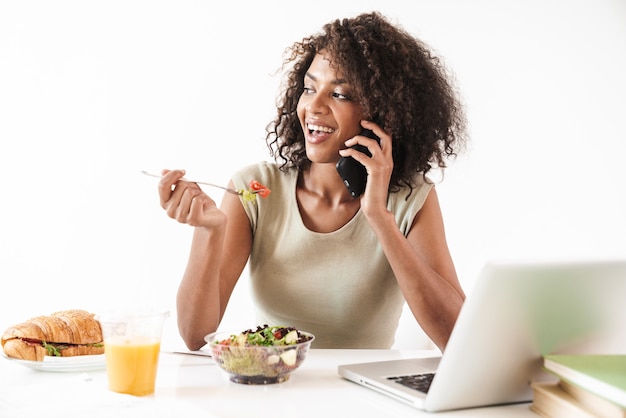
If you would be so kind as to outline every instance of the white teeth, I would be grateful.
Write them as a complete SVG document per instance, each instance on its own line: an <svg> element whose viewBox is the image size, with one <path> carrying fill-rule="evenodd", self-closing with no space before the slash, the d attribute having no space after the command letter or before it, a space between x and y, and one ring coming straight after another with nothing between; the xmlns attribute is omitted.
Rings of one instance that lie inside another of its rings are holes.
<svg viewBox="0 0 626 418"><path fill-rule="evenodd" d="M310 131L318 131L326 133L331 133L335 130L327 127L312 125L307 125L307 126Z"/></svg>

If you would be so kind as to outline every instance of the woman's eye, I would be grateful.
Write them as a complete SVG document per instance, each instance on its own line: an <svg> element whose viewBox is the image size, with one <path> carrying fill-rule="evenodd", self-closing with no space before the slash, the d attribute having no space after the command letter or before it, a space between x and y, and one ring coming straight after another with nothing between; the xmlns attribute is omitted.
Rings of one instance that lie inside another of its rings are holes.
<svg viewBox="0 0 626 418"><path fill-rule="evenodd" d="M351 100L351 99L348 95L338 92L334 92L333 94L333 98L334 97L341 100Z"/></svg>
<svg viewBox="0 0 626 418"><path fill-rule="evenodd" d="M313 92L314 91L312 87L306 86L304 86L303 89L303 93L305 94L309 94Z"/></svg>

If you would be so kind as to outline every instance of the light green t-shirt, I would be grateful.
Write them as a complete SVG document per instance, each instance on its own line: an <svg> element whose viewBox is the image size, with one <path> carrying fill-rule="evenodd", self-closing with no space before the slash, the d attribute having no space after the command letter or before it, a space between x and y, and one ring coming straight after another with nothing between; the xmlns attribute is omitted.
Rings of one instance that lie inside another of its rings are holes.
<svg viewBox="0 0 626 418"><path fill-rule="evenodd" d="M282 172L275 163L263 162L240 169L232 178L236 189L247 188L250 180L257 180L272 190L267 198L258 197L255 202L243 202L252 227L253 242L249 267L252 293L258 324L293 326L315 334L314 348L388 348L392 346L400 315L405 301L389 264L378 241L367 220L360 210L350 221L338 230L328 233L313 232L305 227L300 214L296 197L297 170ZM433 184L422 181L406 201L407 189L391 194L387 206L395 215L398 226L406 237L417 213L421 208Z"/></svg>

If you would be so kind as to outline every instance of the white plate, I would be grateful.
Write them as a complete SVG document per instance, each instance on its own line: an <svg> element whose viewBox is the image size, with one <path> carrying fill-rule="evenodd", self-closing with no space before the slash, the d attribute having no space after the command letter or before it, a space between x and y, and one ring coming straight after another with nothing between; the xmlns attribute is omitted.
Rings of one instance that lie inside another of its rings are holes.
<svg viewBox="0 0 626 418"><path fill-rule="evenodd" d="M100 370L106 369L104 354L96 355L88 355L68 357L63 357L45 356L43 361L35 361L16 359L8 357L2 351L2 356L6 359L15 363L38 371L55 372L80 372Z"/></svg>

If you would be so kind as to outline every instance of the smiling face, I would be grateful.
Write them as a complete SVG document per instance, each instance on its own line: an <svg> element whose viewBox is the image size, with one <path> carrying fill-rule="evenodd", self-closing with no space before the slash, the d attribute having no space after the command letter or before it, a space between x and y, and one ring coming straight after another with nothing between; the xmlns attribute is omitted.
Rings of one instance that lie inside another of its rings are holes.
<svg viewBox="0 0 626 418"><path fill-rule="evenodd" d="M353 99L351 88L342 77L342 73L331 67L330 62L324 55L318 53L313 60L304 78L304 90L298 102L297 113L304 132L307 156L313 163L335 163L340 159L339 150L345 148L344 142L359 133L361 129L360 122L364 117L361 105Z"/></svg>

